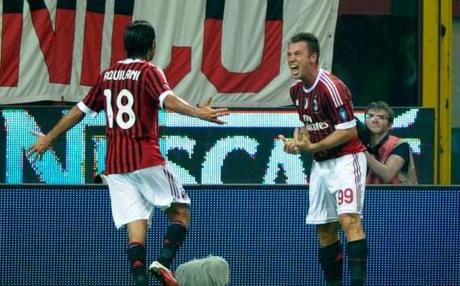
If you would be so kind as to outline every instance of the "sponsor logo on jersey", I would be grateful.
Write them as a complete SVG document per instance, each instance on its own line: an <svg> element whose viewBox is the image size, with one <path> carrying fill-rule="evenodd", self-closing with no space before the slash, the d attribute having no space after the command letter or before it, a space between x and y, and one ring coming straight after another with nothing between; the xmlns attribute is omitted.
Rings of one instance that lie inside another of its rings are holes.
<svg viewBox="0 0 460 286"><path fill-rule="evenodd" d="M326 129L330 126L329 125L328 123L323 121L324 122L319 122L308 124L305 125L308 131L317 131Z"/></svg>
<svg viewBox="0 0 460 286"><path fill-rule="evenodd" d="M307 123L313 123L313 119L308 115L303 115L303 121Z"/></svg>

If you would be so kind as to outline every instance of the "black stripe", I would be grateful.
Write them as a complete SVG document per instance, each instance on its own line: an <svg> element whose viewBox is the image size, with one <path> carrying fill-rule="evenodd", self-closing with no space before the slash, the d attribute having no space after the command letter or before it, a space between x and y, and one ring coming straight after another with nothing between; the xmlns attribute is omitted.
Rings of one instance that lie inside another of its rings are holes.
<svg viewBox="0 0 460 286"><path fill-rule="evenodd" d="M23 10L24 1L22 0L4 0L3 3L3 14L14 13L18 13L22 14Z"/></svg>
<svg viewBox="0 0 460 286"><path fill-rule="evenodd" d="M140 121L142 117L142 97L140 96L144 96L144 94L140 94L143 90L145 94L149 92L144 88L142 88L143 82L143 70L139 70L139 66L135 64L134 65L130 65L130 70L140 71L140 74L138 80L130 80L131 84L131 86L130 87L134 95L135 103L135 114L139 117L135 119L137 121L131 133L135 136L140 138L143 134L142 130L143 126L143 125Z"/></svg>
<svg viewBox="0 0 460 286"><path fill-rule="evenodd" d="M76 10L76 0L58 0L57 4L57 8L60 9L72 10Z"/></svg>
<svg viewBox="0 0 460 286"><path fill-rule="evenodd" d="M87 5L86 10L89 12L93 12L103 14L105 13L105 7L106 1L104 0L87 0Z"/></svg>
<svg viewBox="0 0 460 286"><path fill-rule="evenodd" d="M164 174L166 177L168 181L170 192L171 195L173 195L172 185L169 175L165 166L162 166Z"/></svg>
<svg viewBox="0 0 460 286"><path fill-rule="evenodd" d="M225 7L225 0L207 0L206 3L206 9L205 18L208 19L218 19L223 20L224 11Z"/></svg>
<svg viewBox="0 0 460 286"><path fill-rule="evenodd" d="M266 20L282 20L283 18L283 11L284 1L282 0L267 0L267 7Z"/></svg>
<svg viewBox="0 0 460 286"><path fill-rule="evenodd" d="M42 0L27 0L28 3L31 11L43 9L47 9L45 2ZM4 1L7 2L8 2L8 0Z"/></svg>
<svg viewBox="0 0 460 286"><path fill-rule="evenodd" d="M112 139L112 138L107 140L110 141L105 143L108 145L108 150L106 154L106 158L105 163L106 163L105 170L110 170L110 172L113 172L114 170L114 162L113 157L114 147L114 143ZM109 128L107 124L107 129Z"/></svg>
<svg viewBox="0 0 460 286"><path fill-rule="evenodd" d="M120 15L133 15L134 5L134 0L115 0L114 13Z"/></svg>
<svg viewBox="0 0 460 286"><path fill-rule="evenodd" d="M171 193L174 197L179 198L179 193L177 188L177 184L176 186L174 178L172 175L166 167L165 165L165 171L168 177L168 178L170 185Z"/></svg>

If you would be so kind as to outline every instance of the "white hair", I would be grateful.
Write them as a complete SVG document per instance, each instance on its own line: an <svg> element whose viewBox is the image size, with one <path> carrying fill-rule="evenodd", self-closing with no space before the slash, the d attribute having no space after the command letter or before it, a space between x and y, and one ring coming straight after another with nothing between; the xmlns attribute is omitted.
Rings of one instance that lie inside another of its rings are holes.
<svg viewBox="0 0 460 286"><path fill-rule="evenodd" d="M225 259L219 256L213 256L211 255L205 258L195 259L187 262L180 265L175 272L175 276L178 282L182 286L224 286L229 284L229 265Z"/></svg>

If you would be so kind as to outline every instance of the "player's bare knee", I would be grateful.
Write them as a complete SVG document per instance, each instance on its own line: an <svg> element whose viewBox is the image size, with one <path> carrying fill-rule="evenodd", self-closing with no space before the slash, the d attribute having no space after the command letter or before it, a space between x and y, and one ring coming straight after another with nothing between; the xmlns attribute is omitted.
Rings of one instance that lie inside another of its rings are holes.
<svg viewBox="0 0 460 286"><path fill-rule="evenodd" d="M327 246L332 244L338 241L339 240L338 229L338 225L337 221L332 223L325 224L319 225L317 225L317 233L319 241L321 246Z"/></svg>
<svg viewBox="0 0 460 286"><path fill-rule="evenodd" d="M361 219L359 214L343 214L339 216L339 221L348 239L356 237L361 237L363 234L363 230L361 222Z"/></svg>
<svg viewBox="0 0 460 286"><path fill-rule="evenodd" d="M186 204L177 203L173 203L166 211L168 218L171 222L179 222L187 226L189 224L190 220L190 215L189 206Z"/></svg>

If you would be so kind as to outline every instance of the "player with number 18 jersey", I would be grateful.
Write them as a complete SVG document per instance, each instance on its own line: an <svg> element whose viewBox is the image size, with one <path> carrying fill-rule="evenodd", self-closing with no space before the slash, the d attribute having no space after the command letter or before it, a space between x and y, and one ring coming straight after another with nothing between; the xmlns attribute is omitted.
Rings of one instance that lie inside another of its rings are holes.
<svg viewBox="0 0 460 286"><path fill-rule="evenodd" d="M166 163L160 152L158 141L158 110L162 107L163 99L172 92L170 87L162 70L152 63L138 59L127 59L116 63L101 74L96 85L90 90L88 94L78 105L80 109L86 113L97 113L105 108L107 120L106 131L108 145L105 174L125 173Z"/></svg>

